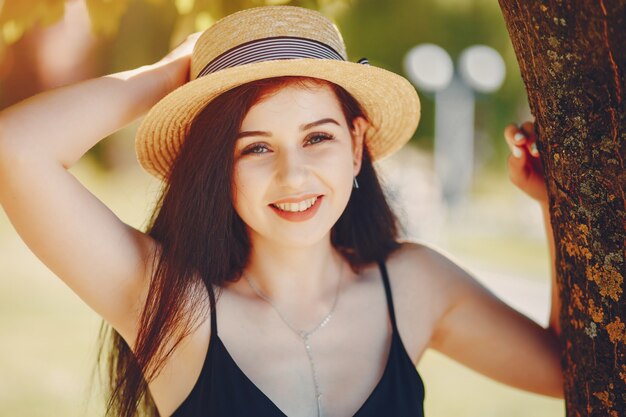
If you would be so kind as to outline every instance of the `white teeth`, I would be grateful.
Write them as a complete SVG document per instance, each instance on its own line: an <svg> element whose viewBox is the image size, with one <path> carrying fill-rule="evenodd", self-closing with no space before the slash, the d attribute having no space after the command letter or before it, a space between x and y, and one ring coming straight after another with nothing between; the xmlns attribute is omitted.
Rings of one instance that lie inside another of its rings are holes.
<svg viewBox="0 0 626 417"><path fill-rule="evenodd" d="M301 212L306 210L316 203L317 197L313 197L313 198L302 201L299 203L284 203L272 204L276 207L284 211L295 212Z"/></svg>

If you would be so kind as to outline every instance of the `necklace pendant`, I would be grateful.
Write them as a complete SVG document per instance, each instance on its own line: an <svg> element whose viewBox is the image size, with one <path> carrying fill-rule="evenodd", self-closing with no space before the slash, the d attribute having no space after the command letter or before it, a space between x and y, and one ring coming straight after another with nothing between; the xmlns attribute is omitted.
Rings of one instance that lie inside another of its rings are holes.
<svg viewBox="0 0 626 417"><path fill-rule="evenodd" d="M282 321L298 336L303 340L305 347L307 356L310 364L314 387L317 406L317 417L322 417L323 415L321 404L321 400L322 394L320 393L315 370L315 365L309 342L309 337L319 329L325 326L330 321L336 306L339 294L341 279L341 274L339 277L334 302L328 314L316 327L309 331L300 330L293 327L283 316L273 303L271 299L263 294L246 275L242 273L249 285L259 297L269 303L276 312Z"/></svg>

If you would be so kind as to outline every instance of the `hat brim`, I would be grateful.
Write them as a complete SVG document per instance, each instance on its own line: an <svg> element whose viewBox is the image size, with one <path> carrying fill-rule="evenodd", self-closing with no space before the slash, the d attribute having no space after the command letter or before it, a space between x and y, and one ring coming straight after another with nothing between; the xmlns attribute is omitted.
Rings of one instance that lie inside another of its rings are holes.
<svg viewBox="0 0 626 417"><path fill-rule="evenodd" d="M409 141L418 126L420 115L420 103L416 90L407 79L390 71L378 67L345 61L304 58L266 61L242 65L222 70L190 81L172 91L153 106L141 122L135 138L135 148L138 161L147 172L161 179L165 178L187 134L192 120L209 102L222 93L235 87L255 80L281 76L306 76L326 80L341 86L352 95L361 105L372 125L365 138L373 160L379 160L393 153Z"/></svg>

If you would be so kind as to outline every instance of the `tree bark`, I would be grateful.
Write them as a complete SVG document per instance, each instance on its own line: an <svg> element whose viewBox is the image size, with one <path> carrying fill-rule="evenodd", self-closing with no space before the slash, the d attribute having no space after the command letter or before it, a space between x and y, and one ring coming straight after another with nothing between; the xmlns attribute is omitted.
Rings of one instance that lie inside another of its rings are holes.
<svg viewBox="0 0 626 417"><path fill-rule="evenodd" d="M535 117L539 152L544 167L550 205L550 215L556 246L556 278L561 304L560 313L562 358L566 411L567 416L626 416L626 300L624 296L626 241L626 174L624 169L626 129L626 0L569 1L557 0L532 1L516 0L499 0L528 94L530 109Z"/></svg>

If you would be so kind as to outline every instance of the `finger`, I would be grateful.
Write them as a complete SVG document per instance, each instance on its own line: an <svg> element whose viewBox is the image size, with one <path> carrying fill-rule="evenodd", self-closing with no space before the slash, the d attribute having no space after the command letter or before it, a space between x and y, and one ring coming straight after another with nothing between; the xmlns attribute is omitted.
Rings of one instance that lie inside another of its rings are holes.
<svg viewBox="0 0 626 417"><path fill-rule="evenodd" d="M524 131L528 136L534 136L535 134L535 126L534 122L530 121L525 121L520 125L520 129Z"/></svg>
<svg viewBox="0 0 626 417"><path fill-rule="evenodd" d="M508 155L507 162L509 178L513 184L519 186L524 184L524 179L528 176L527 172L528 172L525 166L525 151L519 159L513 155Z"/></svg>
<svg viewBox="0 0 626 417"><path fill-rule="evenodd" d="M539 157L539 151L537 147L537 137L534 128L534 124L530 122L524 122L521 127L527 137L526 145L529 152L532 157Z"/></svg>
<svg viewBox="0 0 626 417"><path fill-rule="evenodd" d="M514 123L510 123L505 126L504 132L505 136L510 136L512 137L515 133L519 132L524 133L523 129L522 131L520 127L520 126Z"/></svg>
<svg viewBox="0 0 626 417"><path fill-rule="evenodd" d="M508 159L509 175L514 184L522 184L525 179L529 176L531 172L541 172L541 163L539 159L530 154L530 148L536 147L535 140L528 146L528 139L518 144L513 143L510 139L513 132L519 133L520 131L516 125L509 125L506 127L507 141L511 150L511 154Z"/></svg>
<svg viewBox="0 0 626 417"><path fill-rule="evenodd" d="M520 129L524 134L526 137L533 141L536 140L536 136L535 125L533 122L527 121L520 125Z"/></svg>
<svg viewBox="0 0 626 417"><path fill-rule="evenodd" d="M205 32L203 31L197 31L199 32L191 33L191 34L187 36L186 40L195 43L200 36Z"/></svg>
<svg viewBox="0 0 626 417"><path fill-rule="evenodd" d="M537 147L536 140L534 140L529 144L528 148L530 153L533 157L537 157L539 156L539 152Z"/></svg>
<svg viewBox="0 0 626 417"><path fill-rule="evenodd" d="M504 135L506 140L509 145L520 144L524 142L526 138L523 131L515 124L511 123L506 126L504 130Z"/></svg>
<svg viewBox="0 0 626 417"><path fill-rule="evenodd" d="M504 131L504 135L511 152L516 158L520 158L522 155L522 147L526 141L526 137L516 124L510 124L505 127Z"/></svg>
<svg viewBox="0 0 626 417"><path fill-rule="evenodd" d="M511 151L510 156L509 154L510 162L509 167L513 169L518 171L522 169L528 162L529 157L528 152L525 147L526 146L520 145L510 145Z"/></svg>
<svg viewBox="0 0 626 417"><path fill-rule="evenodd" d="M513 134L513 140L511 144L524 145L530 154L534 157L538 157L539 153L535 142L537 138L535 131L535 124L529 120L519 125L509 124L505 130L506 134L510 137ZM507 140L511 141L508 137Z"/></svg>

